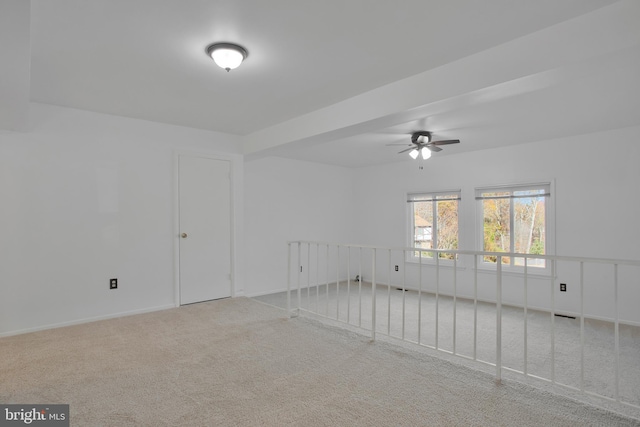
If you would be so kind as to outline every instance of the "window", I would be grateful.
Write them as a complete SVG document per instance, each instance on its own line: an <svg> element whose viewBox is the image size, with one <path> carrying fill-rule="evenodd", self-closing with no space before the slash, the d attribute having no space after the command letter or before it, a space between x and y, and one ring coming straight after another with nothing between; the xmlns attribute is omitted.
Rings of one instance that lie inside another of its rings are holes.
<svg viewBox="0 0 640 427"><path fill-rule="evenodd" d="M550 184L536 184L532 185L476 189L476 196L479 206L481 225L479 229L482 234L481 238L482 246L481 250L489 252L511 252L542 255L547 254L548 218L548 203L550 196ZM524 257L502 257L502 263L511 266L524 266ZM527 266L545 268L545 259L531 259L527 260ZM485 256L483 262L497 264L497 256Z"/></svg>
<svg viewBox="0 0 640 427"><path fill-rule="evenodd" d="M432 249L458 249L458 211L461 191L429 193L408 194L410 222L410 246L419 248ZM434 252L422 251L422 258L434 258ZM453 259L453 254L447 253L440 253L440 259ZM412 259L420 258L420 252L416 251L412 253Z"/></svg>

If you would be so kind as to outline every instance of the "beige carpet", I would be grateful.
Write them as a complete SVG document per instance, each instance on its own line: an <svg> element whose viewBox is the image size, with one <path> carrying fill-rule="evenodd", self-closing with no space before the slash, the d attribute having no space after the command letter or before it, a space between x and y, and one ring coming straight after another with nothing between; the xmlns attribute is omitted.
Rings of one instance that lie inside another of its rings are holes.
<svg viewBox="0 0 640 427"><path fill-rule="evenodd" d="M554 316L554 356L552 360L550 313L530 309L527 314L527 373L549 379L554 375L557 382L577 389L581 388L581 341L580 320ZM406 340L435 348L436 312L435 295L423 292L420 299L416 291L389 290L386 285L378 285L376 292L376 328L378 340L385 340L384 335L400 338L403 332ZM347 292L347 283L343 282L338 293L335 284L330 284L328 296L326 287L303 289L301 293L301 306L303 316L318 318L307 312L317 313L330 319L319 318L323 322L331 324L349 328L344 322L356 327L361 323L363 330L354 329L369 336L371 323L371 285L365 282L360 291L358 285L351 282L351 294ZM616 395L615 374L615 336L613 323L585 318L584 331L584 391L613 399ZM619 324L619 364L620 368L619 397L622 402L640 407L640 327ZM524 309L505 305L502 309L502 362L504 367L524 372ZM479 302L477 306L477 358L492 363L496 362L496 304ZM458 298L455 306L456 332L456 353L473 359L474 343L474 301ZM440 295L438 307L438 348L453 353L454 304L452 298ZM576 396L587 401L640 419L640 410L587 396ZM286 291L254 298L260 301L286 309L287 299ZM455 358L453 363L466 364L473 368L495 374L495 368ZM503 376L522 382L528 382L523 375L508 372L505 368ZM531 379L528 383L545 388L549 384ZM566 389L556 387L554 391L574 396ZM297 302L297 291L292 293L292 308ZM441 352L436 356L450 360L446 354ZM435 353L419 349L429 355ZM360 293L363 301L358 299Z"/></svg>
<svg viewBox="0 0 640 427"><path fill-rule="evenodd" d="M639 422L516 383L496 385L488 375L383 342L370 343L366 337L301 318L287 320L281 310L243 297L192 305L181 308L0 339L0 403L69 403L72 426L483 426L585 426L640 425Z"/></svg>

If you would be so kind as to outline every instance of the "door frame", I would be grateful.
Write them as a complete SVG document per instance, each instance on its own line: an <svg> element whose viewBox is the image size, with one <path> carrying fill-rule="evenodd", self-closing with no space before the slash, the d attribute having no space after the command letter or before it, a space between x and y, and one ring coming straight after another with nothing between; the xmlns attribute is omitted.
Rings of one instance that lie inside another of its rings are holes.
<svg viewBox="0 0 640 427"><path fill-rule="evenodd" d="M190 157L196 157L229 162L230 170L230 227L231 277L231 297L236 297L244 294L241 283L241 278L239 274L238 256L241 237L242 221L238 213L242 211L241 201L242 197L241 191L242 185L242 156L214 151L203 151L175 150L173 154L173 190L174 196L173 219L174 285L174 304L177 308L181 305L180 296L180 222L179 209L180 205L179 182L179 160L181 156Z"/></svg>

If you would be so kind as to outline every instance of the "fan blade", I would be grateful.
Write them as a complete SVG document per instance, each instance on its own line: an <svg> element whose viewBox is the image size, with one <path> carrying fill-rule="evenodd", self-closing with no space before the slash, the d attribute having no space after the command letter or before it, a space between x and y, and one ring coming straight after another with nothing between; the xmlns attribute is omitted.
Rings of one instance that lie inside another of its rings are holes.
<svg viewBox="0 0 640 427"><path fill-rule="evenodd" d="M392 144L387 144L384 146L410 146L414 144L400 143L390 143Z"/></svg>
<svg viewBox="0 0 640 427"><path fill-rule="evenodd" d="M398 145L410 146L412 144L405 138L401 139L396 139L392 142L385 145L389 146Z"/></svg>
<svg viewBox="0 0 640 427"><path fill-rule="evenodd" d="M444 145L460 143L460 140L441 140L439 141L433 141L429 144L438 145Z"/></svg>
<svg viewBox="0 0 640 427"><path fill-rule="evenodd" d="M442 148L440 148L430 143L431 144L427 144L426 146L429 150L433 152L437 152L442 151Z"/></svg>
<svg viewBox="0 0 640 427"><path fill-rule="evenodd" d="M416 148L417 147L412 147L408 148L397 153L399 154L407 152L412 150Z"/></svg>

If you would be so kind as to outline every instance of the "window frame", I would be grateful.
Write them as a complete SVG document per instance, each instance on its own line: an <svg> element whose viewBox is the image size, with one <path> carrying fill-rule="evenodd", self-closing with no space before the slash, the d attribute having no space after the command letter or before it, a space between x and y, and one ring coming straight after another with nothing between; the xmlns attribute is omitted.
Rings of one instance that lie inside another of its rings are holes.
<svg viewBox="0 0 640 427"><path fill-rule="evenodd" d="M476 250L480 251L484 251L484 216L483 201L488 198L481 197L481 193L494 192L511 192L533 190L544 190L545 202L544 210L545 218L545 255L555 255L555 184L553 179L548 181L520 183L516 184L496 185L488 185L475 188L475 199L476 219L475 223L476 235ZM527 274L532 275L540 275L547 276L552 274L552 266L550 262L545 262L545 267L528 266ZM513 258L509 264L502 263L502 268L503 272L524 273L524 265L515 265ZM514 227L514 210L513 203L510 203L510 247L513 251L515 238ZM497 270L497 263L486 262L483 257L478 264L478 269L493 271ZM513 200L521 197L511 195L508 199Z"/></svg>
<svg viewBox="0 0 640 427"><path fill-rule="evenodd" d="M434 205L433 213L437 217L437 209L435 209L438 201L437 196L456 196L455 198L445 199L440 199L441 201L454 200L458 202L457 210L458 224L457 230L458 244L458 248L460 247L461 229L461 211L462 189L444 191L440 190L436 191L427 191L411 192L406 194L408 229L407 235L408 241L408 247L415 248L415 215L414 202L420 202L431 201ZM436 257L424 257L416 256L414 251L407 251L407 262L419 263L421 258L423 264L436 264ZM437 247L438 231L438 224L434 221L431 231L432 238L435 243L434 248ZM439 258L438 263L445 265L453 265L453 261L445 258Z"/></svg>

